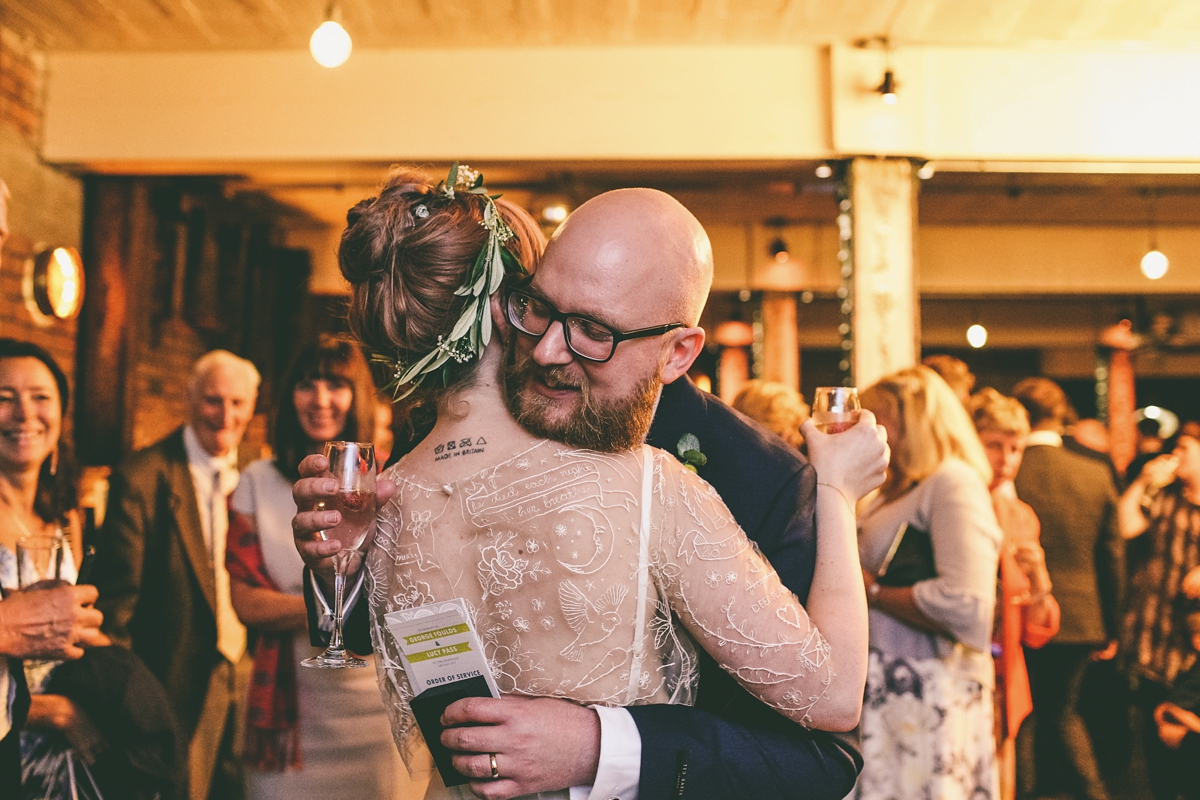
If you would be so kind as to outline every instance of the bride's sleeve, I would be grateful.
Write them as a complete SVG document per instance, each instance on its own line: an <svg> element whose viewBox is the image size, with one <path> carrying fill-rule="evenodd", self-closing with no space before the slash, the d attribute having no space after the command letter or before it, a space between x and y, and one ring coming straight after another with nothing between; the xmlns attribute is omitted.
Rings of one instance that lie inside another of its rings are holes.
<svg viewBox="0 0 1200 800"><path fill-rule="evenodd" d="M376 536L365 562L371 633L378 684L397 748L411 776L415 777L429 771L428 756L409 704L413 694L404 669L396 639L387 626L385 616L390 609L387 599L391 594L391 578L394 573L394 555L399 523L398 501L394 500L378 513Z"/></svg>
<svg viewBox="0 0 1200 800"><path fill-rule="evenodd" d="M749 692L794 721L808 726L810 711L823 700L833 678L829 645L797 599L746 535L713 488L670 457L659 454L656 503L662 503L661 524L652 529L654 566L659 590L696 641Z"/></svg>

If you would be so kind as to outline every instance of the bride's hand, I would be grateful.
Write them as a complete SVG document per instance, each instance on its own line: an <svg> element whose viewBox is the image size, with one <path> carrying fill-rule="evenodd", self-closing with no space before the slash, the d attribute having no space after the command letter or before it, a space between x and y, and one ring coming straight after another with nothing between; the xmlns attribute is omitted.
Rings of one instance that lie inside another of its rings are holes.
<svg viewBox="0 0 1200 800"><path fill-rule="evenodd" d="M295 545L305 564L322 580L332 582L334 573L332 556L338 552L340 545L335 541L326 541L317 536L320 532L335 526L341 521L340 511L323 509L326 503L331 503L337 492L338 486L337 481L327 476L328 461L323 455L310 455L299 464L301 478L293 485L293 495L298 511L292 521ZM376 507L380 507L390 499L395 490L395 484L380 477L376 482Z"/></svg>
<svg viewBox="0 0 1200 800"><path fill-rule="evenodd" d="M859 421L851 429L841 433L829 434L821 432L811 420L806 421L800 429L808 447L809 459L815 468L820 481L836 487L851 501L857 501L881 485L885 477L890 455L885 428L877 423L873 413L865 409L860 412Z"/></svg>

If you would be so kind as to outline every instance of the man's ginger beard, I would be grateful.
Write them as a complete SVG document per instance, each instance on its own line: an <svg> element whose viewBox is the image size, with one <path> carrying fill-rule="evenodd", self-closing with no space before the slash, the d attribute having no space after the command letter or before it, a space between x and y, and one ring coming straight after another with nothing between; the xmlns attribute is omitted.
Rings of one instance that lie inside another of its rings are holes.
<svg viewBox="0 0 1200 800"><path fill-rule="evenodd" d="M659 371L641 381L628 396L602 405L591 397L587 376L573 376L565 366L541 366L530 356L521 360L515 352L515 335L506 345L504 380L508 409L517 423L534 435L561 442L573 447L603 452L618 452L634 449L642 444L652 421L661 383ZM538 379L550 388L572 387L579 390L579 402L566 418L554 419L550 411L558 410L554 401L536 392L531 384Z"/></svg>

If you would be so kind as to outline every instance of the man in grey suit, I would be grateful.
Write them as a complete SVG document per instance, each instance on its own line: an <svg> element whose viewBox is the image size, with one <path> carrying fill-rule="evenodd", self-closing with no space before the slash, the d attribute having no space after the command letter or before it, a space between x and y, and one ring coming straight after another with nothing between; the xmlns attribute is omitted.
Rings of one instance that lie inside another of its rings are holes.
<svg viewBox="0 0 1200 800"><path fill-rule="evenodd" d="M1054 592L1062 611L1060 632L1042 649L1025 651L1034 705L1039 765L1069 764L1080 786L1050 787L1045 773L1037 788L1038 794L1080 790L1088 800L1104 800L1108 796L1097 765L1090 737L1079 710L1080 691L1088 664L1115 656L1123 573L1123 541L1119 532L1115 488L1103 463L1063 448L1061 436L1069 402L1059 386L1046 378L1028 378L1014 387L1014 395L1029 412L1032 431L1015 484L1018 496L1033 508L1041 523L1041 540ZM1032 794L1034 777L1033 750L1027 723L1019 741L1021 793Z"/></svg>
<svg viewBox="0 0 1200 800"><path fill-rule="evenodd" d="M260 377L252 363L220 350L208 353L195 363L189 388L190 422L164 439L132 455L113 472L107 511L92 578L100 593L96 606L105 614L104 630L115 642L134 650L163 684L181 728L190 741L188 756L189 799L195 800L236 798L241 795L241 778L232 744L243 682L248 680L245 631L232 609L225 560L225 539L228 528L226 498L238 484L237 448L253 414Z"/></svg>

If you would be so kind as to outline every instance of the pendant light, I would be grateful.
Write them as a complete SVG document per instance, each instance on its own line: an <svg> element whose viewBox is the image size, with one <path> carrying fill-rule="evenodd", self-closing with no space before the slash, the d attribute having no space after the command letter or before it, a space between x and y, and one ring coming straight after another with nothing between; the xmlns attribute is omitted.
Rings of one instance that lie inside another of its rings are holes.
<svg viewBox="0 0 1200 800"><path fill-rule="evenodd" d="M340 23L340 9L331 4L327 10L326 19L314 32L310 39L310 52L319 65L329 68L335 68L347 62L352 50L352 42L349 34Z"/></svg>

